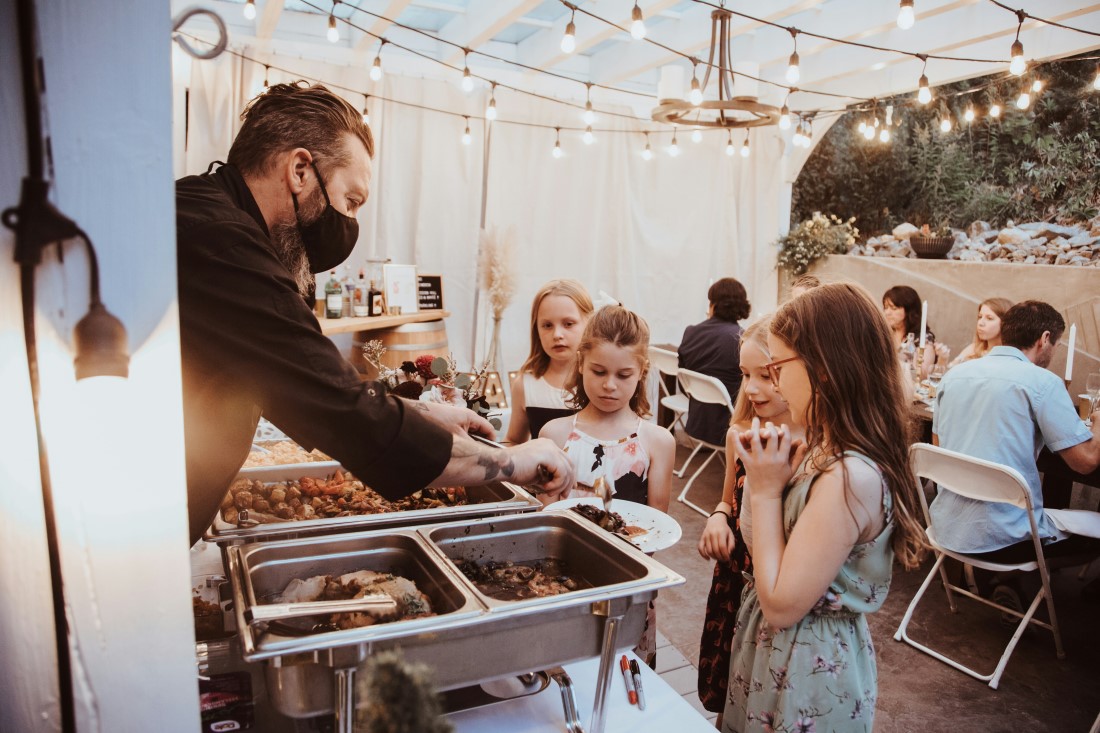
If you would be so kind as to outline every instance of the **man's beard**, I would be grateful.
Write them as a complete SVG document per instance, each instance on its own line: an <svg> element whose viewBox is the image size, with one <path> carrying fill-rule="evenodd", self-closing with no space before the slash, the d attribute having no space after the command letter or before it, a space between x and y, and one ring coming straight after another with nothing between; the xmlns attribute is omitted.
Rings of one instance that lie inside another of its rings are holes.
<svg viewBox="0 0 1100 733"><path fill-rule="evenodd" d="M311 198L302 197L295 220L290 223L277 223L272 226L271 239L276 255L296 284L301 295L306 298L315 288L315 281L298 225L298 219L304 225L311 223L321 215L326 204L318 187Z"/></svg>

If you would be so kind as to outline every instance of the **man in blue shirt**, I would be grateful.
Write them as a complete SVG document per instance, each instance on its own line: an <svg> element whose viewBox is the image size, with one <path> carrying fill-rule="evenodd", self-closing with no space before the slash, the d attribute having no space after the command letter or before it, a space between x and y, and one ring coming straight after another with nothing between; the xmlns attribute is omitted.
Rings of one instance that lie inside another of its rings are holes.
<svg viewBox="0 0 1100 733"><path fill-rule="evenodd" d="M1100 465L1100 412L1093 412L1091 432L1079 418L1061 378L1046 369L1066 325L1060 314L1047 303L1027 300L1012 307L1002 319L1002 346L995 347L984 357L966 362L950 370L938 388L933 424L934 442L947 449L1014 468L1025 478L1043 541L1064 540L1069 535L1057 529L1043 510L1043 499L1036 459L1043 446L1058 454L1074 472L1090 473ZM975 501L941 489L930 509L941 545L962 553L986 553L1026 542L1018 550L1030 551L1030 526L1026 511L1013 505Z"/></svg>

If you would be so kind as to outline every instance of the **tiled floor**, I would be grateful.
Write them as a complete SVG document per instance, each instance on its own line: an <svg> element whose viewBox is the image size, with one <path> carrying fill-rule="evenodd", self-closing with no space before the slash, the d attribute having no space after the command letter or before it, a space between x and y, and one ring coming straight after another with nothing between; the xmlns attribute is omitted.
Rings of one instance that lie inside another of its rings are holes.
<svg viewBox="0 0 1100 733"><path fill-rule="evenodd" d="M658 631L657 636L657 665L656 670L660 677L679 694L702 715L708 720L713 722L718 715L707 711L702 707L697 694L697 668L672 645L668 638Z"/></svg>

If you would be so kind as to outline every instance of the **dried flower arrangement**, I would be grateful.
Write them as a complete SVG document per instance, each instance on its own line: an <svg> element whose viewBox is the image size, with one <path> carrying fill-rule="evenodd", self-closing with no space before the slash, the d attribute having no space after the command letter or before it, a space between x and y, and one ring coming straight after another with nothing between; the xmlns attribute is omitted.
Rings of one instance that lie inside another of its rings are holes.
<svg viewBox="0 0 1100 733"><path fill-rule="evenodd" d="M845 254L854 246L859 235L858 229L854 226L855 216L844 221L833 215L825 215L815 211L811 218L799 223L777 242L780 249L777 259L777 268L790 271L795 276L805 273L813 262L829 254Z"/></svg>
<svg viewBox="0 0 1100 733"><path fill-rule="evenodd" d="M479 268L481 275L481 287L486 292L493 318L493 332L490 339L489 355L486 360L491 370L496 370L498 357L500 359L500 330L503 313L511 301L516 289L515 272L515 233L512 227L501 230L495 226L480 231L480 255Z"/></svg>
<svg viewBox="0 0 1100 733"><path fill-rule="evenodd" d="M362 345L364 359L378 371L378 380L386 385L393 395L407 399L452 404L470 409L486 419L498 430L502 425L497 413L493 412L484 394L488 370L488 361L472 373L459 372L453 354L446 358L429 354L419 356L413 361L404 361L399 368L386 367L382 362L382 357L387 350L380 340L370 340Z"/></svg>

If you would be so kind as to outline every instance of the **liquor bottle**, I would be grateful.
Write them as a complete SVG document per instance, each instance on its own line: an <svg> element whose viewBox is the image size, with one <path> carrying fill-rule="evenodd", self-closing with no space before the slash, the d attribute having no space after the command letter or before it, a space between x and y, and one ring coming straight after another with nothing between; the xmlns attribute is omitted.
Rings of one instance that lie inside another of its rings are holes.
<svg viewBox="0 0 1100 733"><path fill-rule="evenodd" d="M365 317L370 314L369 301L369 289L365 277L364 269L360 269L354 292L353 307L353 315L356 317Z"/></svg>
<svg viewBox="0 0 1100 733"><path fill-rule="evenodd" d="M368 295L369 313L370 316L381 316L385 314L385 303L383 293L376 288L374 279L370 280Z"/></svg>
<svg viewBox="0 0 1100 733"><path fill-rule="evenodd" d="M342 302L342 316L351 318L354 298L355 281L351 273L350 265L344 264L344 275L341 283L343 287Z"/></svg>
<svg viewBox="0 0 1100 733"><path fill-rule="evenodd" d="M325 317L331 319L342 318L343 294L343 288L337 278L335 269L330 272L330 278L325 286Z"/></svg>

